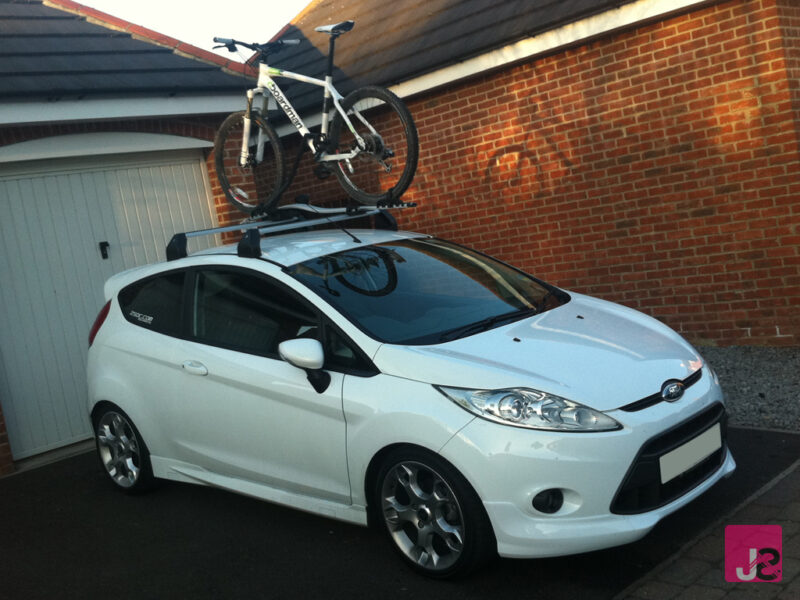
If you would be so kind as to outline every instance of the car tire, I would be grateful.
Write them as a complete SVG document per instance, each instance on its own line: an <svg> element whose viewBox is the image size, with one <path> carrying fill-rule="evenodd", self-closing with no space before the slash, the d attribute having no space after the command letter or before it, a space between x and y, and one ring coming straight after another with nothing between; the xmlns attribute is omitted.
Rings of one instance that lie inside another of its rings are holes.
<svg viewBox="0 0 800 600"><path fill-rule="evenodd" d="M97 411L94 420L94 430L97 454L104 471L117 489L129 494L143 493L155 486L155 480L152 470L149 451L140 433L126 413L116 406L110 404Z"/></svg>
<svg viewBox="0 0 800 600"><path fill-rule="evenodd" d="M409 447L395 449L385 458L377 474L374 499L375 514L380 527L386 532L393 546L413 569L429 577L443 579L466 575L496 555L496 541L486 512L476 492L461 474L449 463L437 455L419 448Z"/></svg>

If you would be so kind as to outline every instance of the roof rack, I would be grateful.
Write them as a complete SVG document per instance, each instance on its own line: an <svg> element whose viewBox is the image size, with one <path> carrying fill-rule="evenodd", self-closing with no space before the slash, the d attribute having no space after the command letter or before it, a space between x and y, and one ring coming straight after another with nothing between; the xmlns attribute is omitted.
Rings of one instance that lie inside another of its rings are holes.
<svg viewBox="0 0 800 600"><path fill-rule="evenodd" d="M187 242L189 238L239 231L243 233L237 252L241 257L257 258L261 256L260 238L264 235L269 235L293 230L317 227L321 225L340 223L344 221L374 217L372 228L380 229L397 230L398 226L394 217L387 209L369 206L354 206L343 208L324 208L305 203L297 203L279 207L262 216L249 218L238 224L195 231L174 234L166 248L166 255L168 262L187 256ZM416 207L416 203L397 203L390 208L409 208Z"/></svg>

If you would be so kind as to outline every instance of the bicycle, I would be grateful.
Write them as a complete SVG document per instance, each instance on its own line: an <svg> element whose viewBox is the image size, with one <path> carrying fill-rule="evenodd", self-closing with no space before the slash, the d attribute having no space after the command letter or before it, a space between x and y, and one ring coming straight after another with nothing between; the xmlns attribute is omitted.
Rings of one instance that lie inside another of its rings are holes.
<svg viewBox="0 0 800 600"><path fill-rule="evenodd" d="M260 65L256 87L247 91L247 109L229 115L218 129L214 144L217 175L227 199L240 210L248 214L268 212L276 207L282 194L294 178L302 151L307 147L318 164L314 173L323 178L333 172L350 197L361 204L381 206L396 206L414 177L419 153L417 131L411 115L404 103L388 89L376 86L359 88L343 97L332 84L335 39L354 28L353 20L315 28L330 36L327 69L323 80L269 66L266 58L287 46L299 44L299 40L280 40L259 45L216 36L213 40L234 53L238 46L254 51ZM323 98L319 133L312 133L272 77L281 77L323 87ZM304 139L288 178L285 174L285 157L278 134L266 118L269 95ZM258 96L261 100L260 107L255 103Z"/></svg>

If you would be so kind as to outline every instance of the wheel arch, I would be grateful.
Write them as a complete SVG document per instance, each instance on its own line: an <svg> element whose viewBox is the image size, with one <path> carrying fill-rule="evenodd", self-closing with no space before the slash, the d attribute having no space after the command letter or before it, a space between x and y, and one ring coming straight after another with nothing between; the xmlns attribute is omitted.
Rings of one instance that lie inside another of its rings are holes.
<svg viewBox="0 0 800 600"><path fill-rule="evenodd" d="M94 430L97 426L97 423L99 416L102 412L104 410L108 408L114 408L122 410L119 406L108 400L98 400L93 406L90 412L90 419Z"/></svg>
<svg viewBox="0 0 800 600"><path fill-rule="evenodd" d="M475 487L465 474L456 466L446 458L436 451L421 445L412 443L400 442L387 445L374 454L367 467L364 479L364 491L367 504L366 508L368 524L371 527L379 523L377 509L373 501L375 494L378 474L387 457L394 452L403 449L419 451L433 455L438 459L444 462L461 476L478 499L482 501Z"/></svg>

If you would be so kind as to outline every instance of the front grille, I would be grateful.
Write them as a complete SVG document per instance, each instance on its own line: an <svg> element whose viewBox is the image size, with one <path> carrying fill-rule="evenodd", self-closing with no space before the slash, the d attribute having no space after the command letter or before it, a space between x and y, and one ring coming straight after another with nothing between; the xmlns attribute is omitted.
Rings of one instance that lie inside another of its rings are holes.
<svg viewBox="0 0 800 600"><path fill-rule="evenodd" d="M611 505L611 512L618 514L635 514L650 511L665 505L680 497L701 483L715 472L723 464L726 448L726 432L727 416L723 406L717 403L691 419L648 441L642 448L627 473ZM664 484L661 483L659 459L663 455L688 442L709 429L717 423L720 423L722 442L721 448L692 468Z"/></svg>
<svg viewBox="0 0 800 600"><path fill-rule="evenodd" d="M622 407L619 409L628 412L632 412L639 411L664 401L660 391L647 397ZM696 371L682 381L685 389L687 389L699 381L702 375L702 368Z"/></svg>

